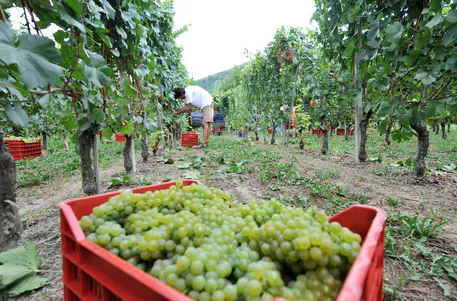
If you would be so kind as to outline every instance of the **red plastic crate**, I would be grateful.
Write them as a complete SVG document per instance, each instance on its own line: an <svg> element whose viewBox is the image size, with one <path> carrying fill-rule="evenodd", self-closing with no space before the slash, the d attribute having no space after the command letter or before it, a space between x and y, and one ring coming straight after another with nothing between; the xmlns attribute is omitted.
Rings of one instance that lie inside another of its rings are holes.
<svg viewBox="0 0 457 301"><path fill-rule="evenodd" d="M191 301L191 299L183 294L103 248L86 239L78 221L82 216L90 214L93 208L108 201L110 197L117 195L120 191L85 197L64 202L58 205L61 211L61 222L63 269L64 299L69 301L92 300L90 301L113 300L136 301L151 300L168 300ZM361 235L363 240L361 249L346 278L337 300L342 301L375 301L383 299L384 238L384 233L386 214L384 210L364 205L354 205L329 219L333 221L337 221L352 231ZM167 189L177 182L173 181L165 183L136 188L132 190L136 193ZM190 185L199 181L193 180L185 180L183 185ZM277 297L275 301L283 300Z"/></svg>
<svg viewBox="0 0 457 301"><path fill-rule="evenodd" d="M184 146L193 146L198 145L198 134L195 132L186 132L188 133L183 133L181 139L181 145Z"/></svg>
<svg viewBox="0 0 457 301"><path fill-rule="evenodd" d="M345 129L343 128L337 128L336 133L339 137L340 136L345 135Z"/></svg>
<svg viewBox="0 0 457 301"><path fill-rule="evenodd" d="M126 137L122 134L120 134L116 133L115 136L116 142L118 142L122 143L126 141Z"/></svg>
<svg viewBox="0 0 457 301"><path fill-rule="evenodd" d="M116 132L115 137L116 142L118 142L122 143L126 142L126 138L125 135L117 133ZM135 139L136 137L136 136L133 132L132 138Z"/></svg>
<svg viewBox="0 0 457 301"><path fill-rule="evenodd" d="M11 140L5 139L5 144L13 158L16 161L24 159L29 159L42 156L41 140L39 139L35 142L30 143L26 143L21 140Z"/></svg>

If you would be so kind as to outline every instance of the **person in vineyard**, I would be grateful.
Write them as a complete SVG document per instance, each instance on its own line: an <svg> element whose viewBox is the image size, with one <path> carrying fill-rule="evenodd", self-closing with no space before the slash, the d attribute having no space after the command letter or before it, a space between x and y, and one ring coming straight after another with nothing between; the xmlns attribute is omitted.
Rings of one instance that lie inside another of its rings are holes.
<svg viewBox="0 0 457 301"><path fill-rule="evenodd" d="M185 88L179 87L174 89L174 98L186 100L186 105L173 113L178 115L188 111L192 105L201 109L203 114L203 128L204 126L203 142L198 145L194 148L203 148L207 147L209 142L212 124L214 116L213 99L211 95L207 91L202 88L198 86L189 86Z"/></svg>
<svg viewBox="0 0 457 301"><path fill-rule="evenodd" d="M287 118L288 116L289 106L287 105L283 105L280 107L280 111L283 112L282 116L283 118ZM283 135L286 130L286 124L283 120L281 124L279 127L279 130L282 137Z"/></svg>

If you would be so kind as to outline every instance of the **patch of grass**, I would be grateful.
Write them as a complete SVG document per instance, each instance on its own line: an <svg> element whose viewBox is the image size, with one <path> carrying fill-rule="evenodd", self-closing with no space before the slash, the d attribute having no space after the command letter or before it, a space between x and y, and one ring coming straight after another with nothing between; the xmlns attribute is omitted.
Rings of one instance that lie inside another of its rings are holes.
<svg viewBox="0 0 457 301"><path fill-rule="evenodd" d="M65 149L62 141L55 139L50 139L48 146L48 154L44 156L28 160L24 160L16 161L17 175L17 186L30 186L37 185L45 181L61 176L69 176L74 174L80 167L80 161L79 154L75 151L75 147L70 142L69 149ZM123 144L107 141L99 144L99 164L100 168L105 168L117 161L122 160L122 156Z"/></svg>
<svg viewBox="0 0 457 301"><path fill-rule="evenodd" d="M340 175L340 170L332 169L324 169L317 172L317 176L321 181L325 181L332 178L338 178Z"/></svg>
<svg viewBox="0 0 457 301"><path fill-rule="evenodd" d="M399 206L401 202L400 199L390 196L389 195L386 199L389 204L394 207L398 207Z"/></svg>
<svg viewBox="0 0 457 301"><path fill-rule="evenodd" d="M402 174L402 168L398 166L384 165L383 166L377 167L374 172L377 175L386 177L391 178L399 176Z"/></svg>
<svg viewBox="0 0 457 301"><path fill-rule="evenodd" d="M280 180L285 180L288 184L292 183L297 176L299 171L294 167L293 163L282 163L268 162L270 163L265 163L261 166L260 171L259 180L263 183L267 182L274 178Z"/></svg>
<svg viewBox="0 0 457 301"><path fill-rule="evenodd" d="M149 179L133 177L129 176L125 175L127 176L113 178L109 181L108 186L109 184L109 188L114 188L124 186L144 186L153 184L153 181L149 180Z"/></svg>
<svg viewBox="0 0 457 301"><path fill-rule="evenodd" d="M420 239L423 238L430 238L437 237L439 233L445 225L449 223L447 220L441 221L428 217L420 218L416 215L414 216L405 216L402 221L403 225L401 229L407 234L411 235Z"/></svg>

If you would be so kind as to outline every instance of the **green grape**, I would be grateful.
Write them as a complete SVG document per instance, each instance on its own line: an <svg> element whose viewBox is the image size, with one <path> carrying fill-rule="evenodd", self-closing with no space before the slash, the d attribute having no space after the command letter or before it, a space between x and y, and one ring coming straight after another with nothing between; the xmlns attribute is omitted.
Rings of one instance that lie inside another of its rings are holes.
<svg viewBox="0 0 457 301"><path fill-rule="evenodd" d="M172 285L170 286L175 286L175 284L178 278L176 274L175 273L171 273L166 276L166 280L167 284Z"/></svg>
<svg viewBox="0 0 457 301"><path fill-rule="evenodd" d="M198 301L210 301L211 299L211 295L207 292L203 291L205 292L202 292L200 293Z"/></svg>
<svg viewBox="0 0 457 301"><path fill-rule="evenodd" d="M228 286L227 284L223 290L224 295L226 300L228 301L232 301L236 299L238 294L237 293L237 288L235 285L229 284Z"/></svg>
<svg viewBox="0 0 457 301"><path fill-rule="evenodd" d="M189 292L188 291L188 296L194 300L198 300L200 295L199 292L198 292L194 290L193 290Z"/></svg>
<svg viewBox="0 0 457 301"><path fill-rule="evenodd" d="M83 230L86 231L90 230L91 226L92 228L93 223L92 219L88 216L83 216L80 221L80 224Z"/></svg>
<svg viewBox="0 0 457 301"><path fill-rule="evenodd" d="M312 259L317 261L318 260L323 256L323 253L321 249L317 247L312 247L310 250L310 256Z"/></svg>
<svg viewBox="0 0 457 301"><path fill-rule="evenodd" d="M254 279L252 279L247 283L246 290L249 295L255 297L259 297L262 292L262 285L258 280Z"/></svg>
<svg viewBox="0 0 457 301"><path fill-rule="evenodd" d="M214 279L207 279L206 283L205 284L205 291L211 294L215 291L216 291L217 287L217 281Z"/></svg>
<svg viewBox="0 0 457 301"><path fill-rule="evenodd" d="M111 239L110 235L106 234L101 234L97 236L97 240L98 244L103 245L107 245L111 240Z"/></svg>
<svg viewBox="0 0 457 301"><path fill-rule="evenodd" d="M211 301L224 301L225 297L224 292L219 290L218 290L214 292L211 297Z"/></svg>
<svg viewBox="0 0 457 301"><path fill-rule="evenodd" d="M229 262L225 261L223 261L217 265L216 270L218 277L223 278L224 278L230 275L232 271L232 268Z"/></svg>
<svg viewBox="0 0 457 301"><path fill-rule="evenodd" d="M192 274L197 275L203 272L204 267L203 263L199 260L196 260L192 262L190 270L191 270Z"/></svg>
<svg viewBox="0 0 457 301"><path fill-rule="evenodd" d="M204 289L206 284L206 281L204 277L200 275L194 278L192 282L192 288L197 291L200 291Z"/></svg>
<svg viewBox="0 0 457 301"><path fill-rule="evenodd" d="M177 259L176 264L178 271L182 271L187 270L190 264L190 260L186 257L185 256L181 256Z"/></svg>
<svg viewBox="0 0 457 301"><path fill-rule="evenodd" d="M187 289L187 286L185 280L181 278L180 278L176 280L174 287L180 291L183 292Z"/></svg>

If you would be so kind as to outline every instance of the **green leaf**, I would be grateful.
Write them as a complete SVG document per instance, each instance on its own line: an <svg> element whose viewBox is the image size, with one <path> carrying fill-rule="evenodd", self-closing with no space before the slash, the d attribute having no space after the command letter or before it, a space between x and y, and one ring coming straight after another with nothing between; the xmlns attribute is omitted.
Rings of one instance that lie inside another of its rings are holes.
<svg viewBox="0 0 457 301"><path fill-rule="evenodd" d="M391 115L393 111L393 106L392 102L386 101L381 101L378 106L376 114L380 116L380 117L387 116Z"/></svg>
<svg viewBox="0 0 457 301"><path fill-rule="evenodd" d="M25 292L37 289L45 285L48 279L35 276L31 276L24 279L8 288L8 294L11 296L17 296Z"/></svg>
<svg viewBox="0 0 457 301"><path fill-rule="evenodd" d="M421 280L420 279L424 276L421 274L415 274L411 276L410 279L410 280L415 281Z"/></svg>
<svg viewBox="0 0 457 301"><path fill-rule="evenodd" d="M427 36L419 36L421 37L416 37L414 44L414 49L417 50L421 50L426 46L429 39Z"/></svg>
<svg viewBox="0 0 457 301"><path fill-rule="evenodd" d="M127 34L121 27L117 27L116 25L116 30L119 35L124 39L127 39Z"/></svg>
<svg viewBox="0 0 457 301"><path fill-rule="evenodd" d="M88 51L84 51L87 53L87 57L86 62L88 62L84 67L84 76L86 80L92 82L98 89L104 85L108 85L110 83L110 79L105 73L110 69L106 64L105 60L102 56L97 53L92 52Z"/></svg>
<svg viewBox="0 0 457 301"><path fill-rule="evenodd" d="M16 1L14 0L0 0L0 5L8 6L12 6L14 5Z"/></svg>
<svg viewBox="0 0 457 301"><path fill-rule="evenodd" d="M37 99L37 101L43 108L47 108L48 107L48 103L51 96L51 94L46 94L41 97Z"/></svg>
<svg viewBox="0 0 457 301"><path fill-rule="evenodd" d="M441 13L436 13L435 15L425 26L429 28L432 28L437 25L443 21L443 15L442 17Z"/></svg>
<svg viewBox="0 0 457 301"><path fill-rule="evenodd" d="M351 59L355 50L356 49L354 40L351 40L348 44L346 48L345 53L346 58L350 59L350 57Z"/></svg>
<svg viewBox="0 0 457 301"><path fill-rule="evenodd" d="M99 69L85 65L84 68L84 74L85 80L86 80L93 83L97 88L101 88L103 85L107 85L111 82L110 81L109 77L99 70Z"/></svg>
<svg viewBox="0 0 457 301"><path fill-rule="evenodd" d="M135 89L134 90L130 84L130 80L128 76L124 77L124 90L127 95L133 98L135 98L137 95L137 93Z"/></svg>
<svg viewBox="0 0 457 301"><path fill-rule="evenodd" d="M82 15L82 10L80 4L79 5L78 0L65 0L65 3L70 7L71 7L74 12L79 15Z"/></svg>
<svg viewBox="0 0 457 301"><path fill-rule="evenodd" d="M4 105L4 109L9 119L14 123L22 127L26 127L28 126L28 122L29 120L27 115L20 105L18 105L12 106L12 105L8 103L8 104Z"/></svg>
<svg viewBox="0 0 457 301"><path fill-rule="evenodd" d="M416 73L415 79L421 81L424 85L428 85L436 81L436 78L432 76L429 72L420 72Z"/></svg>
<svg viewBox="0 0 457 301"><path fill-rule="evenodd" d="M437 278L434 278L434 279L437 283L439 287L443 290L443 295L447 297L450 297L451 295L451 290L449 285L443 282Z"/></svg>
<svg viewBox="0 0 457 301"><path fill-rule="evenodd" d="M37 272L40 264L37 251L37 247L33 244L30 244L26 246L20 246L2 253L0 253L0 263L3 265L0 265L0 287L2 286L9 285L22 278L27 277L27 275L33 276Z"/></svg>
<svg viewBox="0 0 457 301"><path fill-rule="evenodd" d="M457 9L452 9L454 10L449 11L445 17L445 20L450 23L457 23Z"/></svg>
<svg viewBox="0 0 457 301"><path fill-rule="evenodd" d="M66 131L70 131L74 129L76 126L76 119L74 115L73 114L69 114L62 117L61 122L61 123Z"/></svg>
<svg viewBox="0 0 457 301"><path fill-rule="evenodd" d="M431 0L430 2L430 6L433 11L437 12L441 11L442 5L441 7L442 3L442 0Z"/></svg>
<svg viewBox="0 0 457 301"><path fill-rule="evenodd" d="M403 36L402 35L404 29L403 26L400 22L396 22L394 23L388 27L387 27L385 31L387 35L387 39L390 41L394 41L399 39Z"/></svg>
<svg viewBox="0 0 457 301"><path fill-rule="evenodd" d="M412 167L413 166L413 162L414 162L412 158L413 157L409 157L405 162L405 165L409 167Z"/></svg>
<svg viewBox="0 0 457 301"><path fill-rule="evenodd" d="M447 29L442 39L442 41L443 45L448 46L453 42L455 42L455 41L457 34L457 24L456 24L451 27Z"/></svg>
<svg viewBox="0 0 457 301"><path fill-rule="evenodd" d="M13 33L9 24L0 21L0 60L8 65L13 64L18 65L18 69L21 77L24 83L25 88L30 89L46 86L57 83L61 75L63 75L64 69L56 65L56 63L61 63L62 59L59 52L55 47L54 42L48 38L36 35L23 35L19 37L19 46L15 48L13 37Z"/></svg>
<svg viewBox="0 0 457 301"><path fill-rule="evenodd" d="M125 124L127 125L122 126L120 130L119 129L119 133L126 135L131 135L133 131L133 126L134 126L133 122L129 121Z"/></svg>
<svg viewBox="0 0 457 301"><path fill-rule="evenodd" d="M181 163L178 165L177 166L178 169L186 169L190 168L192 164L188 162L184 162L182 163Z"/></svg>
<svg viewBox="0 0 457 301"><path fill-rule="evenodd" d="M200 172L197 170L191 170L187 171L187 172L183 174L183 178L188 179L198 179L200 176Z"/></svg>
<svg viewBox="0 0 457 301"><path fill-rule="evenodd" d="M93 118L95 122L95 123L99 124L105 120L105 115L103 111L101 110L97 110L93 116Z"/></svg>
<svg viewBox="0 0 457 301"><path fill-rule="evenodd" d="M170 157L167 157L164 161L165 164L174 164L175 160Z"/></svg>
<svg viewBox="0 0 457 301"><path fill-rule="evenodd" d="M111 5L107 0L101 0L101 1L103 5L105 10L104 11L108 17L108 18L113 19L115 18L115 13L116 13L114 9Z"/></svg>
<svg viewBox="0 0 457 301"><path fill-rule="evenodd" d="M62 7L59 13L62 20L66 22L69 25L73 26L77 28L83 33L87 32L86 31L85 26L79 21L74 18Z"/></svg>
<svg viewBox="0 0 457 301"><path fill-rule="evenodd" d="M110 128L112 127L106 127L101 130L102 137L107 139L111 137L113 133L112 129Z"/></svg>
<svg viewBox="0 0 457 301"><path fill-rule="evenodd" d="M367 32L367 37L368 41L373 41L375 39L379 32L379 25L377 22L372 24L371 25L368 31Z"/></svg>

